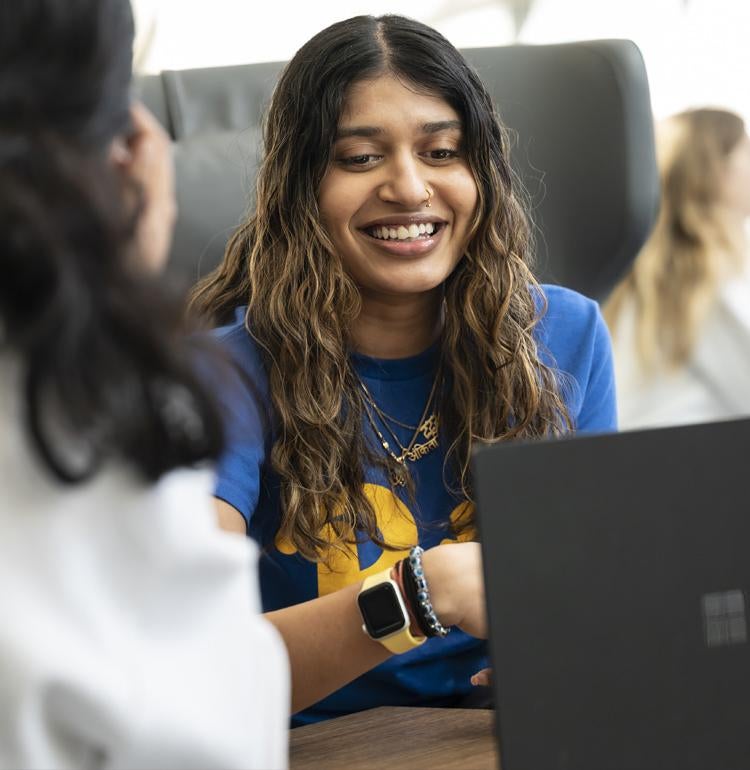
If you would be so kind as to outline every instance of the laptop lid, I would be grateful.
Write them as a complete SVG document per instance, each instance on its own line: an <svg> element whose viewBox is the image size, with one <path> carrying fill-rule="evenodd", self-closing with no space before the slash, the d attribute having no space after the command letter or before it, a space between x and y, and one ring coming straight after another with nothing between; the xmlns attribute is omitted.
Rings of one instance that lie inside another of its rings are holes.
<svg viewBox="0 0 750 770"><path fill-rule="evenodd" d="M684 427L486 447L477 451L474 464L489 616L502 770L709 770L750 768L750 653L747 618L750 589L750 505L746 496L750 479L750 419Z"/></svg>

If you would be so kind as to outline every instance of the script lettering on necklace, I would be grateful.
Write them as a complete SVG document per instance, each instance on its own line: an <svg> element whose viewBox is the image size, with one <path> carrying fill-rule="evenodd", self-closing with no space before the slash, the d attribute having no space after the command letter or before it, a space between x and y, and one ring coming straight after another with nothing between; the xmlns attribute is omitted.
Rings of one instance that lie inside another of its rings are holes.
<svg viewBox="0 0 750 770"><path fill-rule="evenodd" d="M439 417L434 413L421 424L419 430L429 442L436 438L438 434L439 424Z"/></svg>
<svg viewBox="0 0 750 770"><path fill-rule="evenodd" d="M438 444L437 436L426 442L421 444L415 444L412 448L405 450L399 459L400 461L407 460L414 462L427 454L437 448Z"/></svg>

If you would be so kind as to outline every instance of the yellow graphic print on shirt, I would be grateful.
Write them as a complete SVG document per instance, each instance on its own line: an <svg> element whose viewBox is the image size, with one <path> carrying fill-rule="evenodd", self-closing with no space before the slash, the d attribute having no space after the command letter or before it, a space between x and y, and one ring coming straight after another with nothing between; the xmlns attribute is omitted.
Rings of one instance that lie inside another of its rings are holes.
<svg viewBox="0 0 750 770"><path fill-rule="evenodd" d="M317 563L318 583L318 596L324 596L393 566L408 554L409 549L418 542L418 532L414 517L406 505L389 489L380 485L368 483L362 489L374 508L378 528L385 541L399 550L382 550L380 557L366 569L360 569L360 561L356 545L349 545L343 550L333 550L329 565ZM472 516L474 508L472 503L463 500L450 514L450 520L455 526ZM297 549L288 541L276 536L275 545L280 552L289 555L295 553ZM472 527L457 538L444 538L441 543L463 542L474 539L474 531Z"/></svg>
<svg viewBox="0 0 750 770"><path fill-rule="evenodd" d="M444 538L440 544L459 542L471 542L477 539L476 527L472 521L475 508L474 504L466 500L453 509L450 515L450 521L454 528L464 527L457 536L452 538Z"/></svg>

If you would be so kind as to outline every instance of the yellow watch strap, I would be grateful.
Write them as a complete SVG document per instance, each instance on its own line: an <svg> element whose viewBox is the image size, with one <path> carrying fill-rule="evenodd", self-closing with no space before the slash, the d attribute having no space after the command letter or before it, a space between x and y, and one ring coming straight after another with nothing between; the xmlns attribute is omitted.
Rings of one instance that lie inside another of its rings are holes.
<svg viewBox="0 0 750 770"><path fill-rule="evenodd" d="M408 623L405 628L386 637L376 640L394 654L400 654L406 652L419 646L426 641L426 637L421 636L416 638L411 632ZM362 585L361 592L384 582L390 582L394 584L399 595L406 606L406 601L402 595L397 583L391 577L391 567L387 569L365 578Z"/></svg>

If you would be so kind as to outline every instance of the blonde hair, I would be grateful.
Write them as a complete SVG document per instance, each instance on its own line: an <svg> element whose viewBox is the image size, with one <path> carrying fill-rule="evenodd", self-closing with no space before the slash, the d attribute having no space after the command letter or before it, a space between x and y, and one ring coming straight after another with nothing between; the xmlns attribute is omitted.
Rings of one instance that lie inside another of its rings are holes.
<svg viewBox="0 0 750 770"><path fill-rule="evenodd" d="M676 369L687 363L696 344L700 329L715 301L721 281L737 271L744 257L744 241L738 228L730 220L722 198L728 157L746 133L743 121L733 113L718 109L693 109L675 115L657 126L657 152L662 194L660 209L653 232L626 276L614 290L604 308L605 319L614 333L625 306L632 306L635 313L635 340L637 357L644 371L651 373L661 368Z"/></svg>

